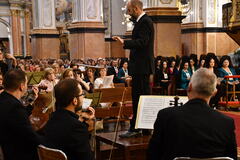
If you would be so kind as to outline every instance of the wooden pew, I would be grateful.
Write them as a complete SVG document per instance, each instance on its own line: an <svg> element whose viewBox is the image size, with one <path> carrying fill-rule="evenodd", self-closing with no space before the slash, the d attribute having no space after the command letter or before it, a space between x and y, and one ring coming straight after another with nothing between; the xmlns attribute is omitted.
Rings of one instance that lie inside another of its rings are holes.
<svg viewBox="0 0 240 160"><path fill-rule="evenodd" d="M115 117L121 116L125 117L129 116L128 117L132 114L132 105L125 105L131 103L131 89L130 87L124 88L126 87L119 87L117 88L109 88L97 89L93 91L96 92L101 92L101 97L99 102L102 103L111 103L118 102L122 105L122 109L120 114L119 116L119 111L121 106L115 106L104 108L98 108L94 109L96 110L95 116L96 114L96 118L100 118ZM127 102L129 103L126 103Z"/></svg>

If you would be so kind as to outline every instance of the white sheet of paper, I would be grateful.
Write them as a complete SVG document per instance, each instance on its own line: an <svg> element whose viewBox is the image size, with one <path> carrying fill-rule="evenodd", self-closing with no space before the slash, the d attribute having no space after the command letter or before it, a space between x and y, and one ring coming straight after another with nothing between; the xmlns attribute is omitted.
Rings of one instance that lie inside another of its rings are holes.
<svg viewBox="0 0 240 160"><path fill-rule="evenodd" d="M138 129L153 129L154 124L157 117L158 112L162 109L169 107L170 107L170 101L174 101L174 96L140 96L139 102L138 105L138 109L136 123L135 128ZM179 96L180 100L177 102L185 104L188 100L188 97L183 96Z"/></svg>
<svg viewBox="0 0 240 160"><path fill-rule="evenodd" d="M113 79L114 75L110 75L112 76L105 76L103 79L103 88L109 88L113 82Z"/></svg>
<svg viewBox="0 0 240 160"><path fill-rule="evenodd" d="M90 99L84 98L83 100L82 109L86 109L91 105L92 101L92 99Z"/></svg>

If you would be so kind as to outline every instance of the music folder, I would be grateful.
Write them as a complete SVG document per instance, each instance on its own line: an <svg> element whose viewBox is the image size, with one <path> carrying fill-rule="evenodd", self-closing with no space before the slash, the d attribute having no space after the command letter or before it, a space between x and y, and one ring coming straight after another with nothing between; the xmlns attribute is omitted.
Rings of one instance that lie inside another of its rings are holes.
<svg viewBox="0 0 240 160"><path fill-rule="evenodd" d="M145 96L140 96L138 107L137 115L135 127L137 129L153 129L154 124L157 117L158 112L163 109L169 107L170 107L170 102L173 101L175 96L161 96L143 95ZM188 100L188 97L186 96L179 96L179 98L178 102L181 103L185 104Z"/></svg>

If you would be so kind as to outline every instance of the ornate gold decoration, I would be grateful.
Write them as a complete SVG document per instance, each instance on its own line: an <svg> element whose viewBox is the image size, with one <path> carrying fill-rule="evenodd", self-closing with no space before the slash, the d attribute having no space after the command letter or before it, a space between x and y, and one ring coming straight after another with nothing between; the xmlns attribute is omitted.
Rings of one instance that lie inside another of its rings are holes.
<svg viewBox="0 0 240 160"><path fill-rule="evenodd" d="M12 10L9 11L11 11L11 15L14 16L18 16L20 14L19 10L14 10L16 9Z"/></svg>

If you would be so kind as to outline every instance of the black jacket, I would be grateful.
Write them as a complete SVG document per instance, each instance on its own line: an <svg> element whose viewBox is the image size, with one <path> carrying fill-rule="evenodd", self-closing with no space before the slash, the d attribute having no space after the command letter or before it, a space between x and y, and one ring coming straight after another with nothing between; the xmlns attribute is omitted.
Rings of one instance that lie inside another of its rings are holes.
<svg viewBox="0 0 240 160"><path fill-rule="evenodd" d="M90 146L89 142L89 138L88 125L85 123L83 123L78 120L79 116L76 114L72 112L65 110L61 109L63 110L58 110L52 114L51 118L50 119L47 123L44 130L45 130L45 134L47 142L49 143L48 146L52 148L59 149L66 153L68 160L90 160L94 159L93 156Z"/></svg>
<svg viewBox="0 0 240 160"><path fill-rule="evenodd" d="M129 73L130 75L141 74L153 74L154 72L154 30L153 23L150 17L149 17L145 14L135 25L132 34L132 40L125 40L124 43L124 49L131 49L130 54L129 69Z"/></svg>
<svg viewBox="0 0 240 160"><path fill-rule="evenodd" d="M3 92L0 96L0 144L2 147L5 160L20 160L18 159L31 160L38 159L37 152L37 145L41 144L43 139L33 131L32 127L29 120L29 116L27 110L22 105L20 101L13 96L7 93L8 92Z"/></svg>
<svg viewBox="0 0 240 160"><path fill-rule="evenodd" d="M172 160L176 157L190 157L199 158L224 157L230 157L236 160L237 158L237 149L234 129L235 131L234 121L233 119L222 114L216 111L209 107L207 103L202 100L198 99L194 99L189 101L181 107L176 107L168 108L161 110L158 114L157 119L154 125L154 132L149 144L148 155L148 160Z"/></svg>

